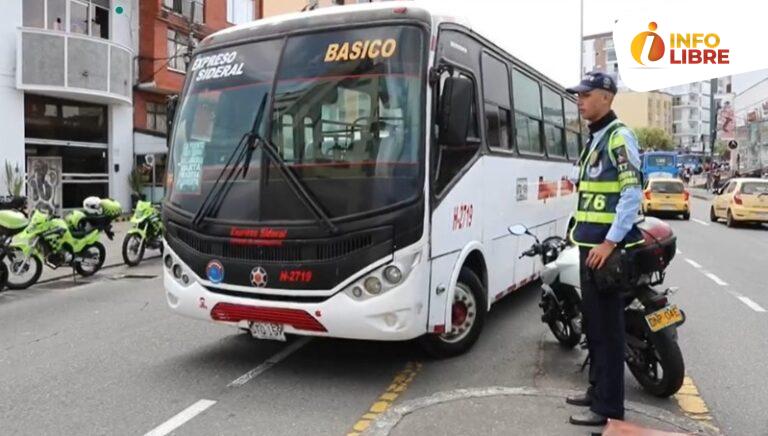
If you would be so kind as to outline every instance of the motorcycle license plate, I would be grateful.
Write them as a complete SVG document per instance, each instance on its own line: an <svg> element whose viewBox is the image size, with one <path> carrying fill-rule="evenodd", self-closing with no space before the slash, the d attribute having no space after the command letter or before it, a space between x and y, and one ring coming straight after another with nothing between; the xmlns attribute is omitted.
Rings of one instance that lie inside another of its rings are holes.
<svg viewBox="0 0 768 436"><path fill-rule="evenodd" d="M665 328L683 321L683 316L677 305L671 305L669 306L645 316L645 318L652 332L656 332Z"/></svg>
<svg viewBox="0 0 768 436"><path fill-rule="evenodd" d="M261 322L249 322L249 328L250 332L253 337L259 339L275 340L280 341L286 341L284 330L284 326L281 324Z"/></svg>

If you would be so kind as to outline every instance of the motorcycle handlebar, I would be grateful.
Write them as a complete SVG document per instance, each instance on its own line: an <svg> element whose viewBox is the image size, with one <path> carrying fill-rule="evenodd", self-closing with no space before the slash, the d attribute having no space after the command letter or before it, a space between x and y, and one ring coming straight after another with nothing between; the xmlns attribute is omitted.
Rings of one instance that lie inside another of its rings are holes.
<svg viewBox="0 0 768 436"><path fill-rule="evenodd" d="M528 257L533 257L539 254L540 250L540 246L537 244L525 251L521 254L519 258Z"/></svg>

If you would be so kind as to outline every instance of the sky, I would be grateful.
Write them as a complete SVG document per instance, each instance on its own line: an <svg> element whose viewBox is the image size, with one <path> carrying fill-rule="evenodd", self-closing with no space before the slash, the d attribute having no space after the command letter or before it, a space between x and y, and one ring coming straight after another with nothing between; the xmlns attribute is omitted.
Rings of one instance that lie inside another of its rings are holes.
<svg viewBox="0 0 768 436"><path fill-rule="evenodd" d="M468 19L473 28L515 56L564 86L572 86L580 80L580 0L419 0L423 4L438 5L443 10L451 11L455 16ZM611 32L614 21L628 2L638 6L642 0L584 0L584 35ZM734 76L734 92L738 93L760 80L768 76L768 70Z"/></svg>

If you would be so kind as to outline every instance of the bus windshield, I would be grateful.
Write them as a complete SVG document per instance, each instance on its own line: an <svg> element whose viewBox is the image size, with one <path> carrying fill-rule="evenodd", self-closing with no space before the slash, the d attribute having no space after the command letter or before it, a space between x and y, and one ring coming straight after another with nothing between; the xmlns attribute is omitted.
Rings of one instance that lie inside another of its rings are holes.
<svg viewBox="0 0 768 436"><path fill-rule="evenodd" d="M181 103L172 139L171 162L169 168L169 201L173 206L192 213L196 212L240 142L253 129L266 139L264 146L272 147L304 186L331 218L371 212L415 199L422 191L424 148L423 92L423 37L421 29L405 26L386 26L300 35L282 39L256 42L200 53L191 63L189 82ZM312 212L304 206L274 162L257 147L231 182L219 192L221 205L210 218L229 221L313 220ZM265 97L269 103L260 125L254 125L259 105Z"/></svg>

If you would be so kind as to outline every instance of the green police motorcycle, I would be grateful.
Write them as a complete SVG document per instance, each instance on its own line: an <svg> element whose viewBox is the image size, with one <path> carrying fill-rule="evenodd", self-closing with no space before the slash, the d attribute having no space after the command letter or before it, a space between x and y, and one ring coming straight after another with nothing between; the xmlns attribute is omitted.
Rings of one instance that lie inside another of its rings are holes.
<svg viewBox="0 0 768 436"><path fill-rule="evenodd" d="M0 210L0 292L4 289L9 275L7 265L3 261L5 257L12 240L13 236L23 231L27 226L29 222L28 218L21 212L14 210Z"/></svg>
<svg viewBox="0 0 768 436"><path fill-rule="evenodd" d="M160 213L149 201L138 201L133 215L130 221L132 225L124 237L122 248L122 254L124 262L130 266L136 266L142 261L146 248L160 250L162 256L163 248L163 225Z"/></svg>
<svg viewBox="0 0 768 436"><path fill-rule="evenodd" d="M69 266L80 275L86 277L95 274L103 265L106 253L103 244L99 241L101 232L105 233L111 240L114 236L111 224L121 213L120 204L113 200L90 197L84 201L84 210L76 210L70 213L63 219L53 216L43 210L35 210L29 220L29 225L21 232L15 236L8 249L6 262L9 270L7 285L9 289L25 289L37 282L41 275L43 263L54 269L65 266Z"/></svg>

